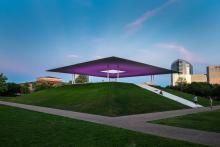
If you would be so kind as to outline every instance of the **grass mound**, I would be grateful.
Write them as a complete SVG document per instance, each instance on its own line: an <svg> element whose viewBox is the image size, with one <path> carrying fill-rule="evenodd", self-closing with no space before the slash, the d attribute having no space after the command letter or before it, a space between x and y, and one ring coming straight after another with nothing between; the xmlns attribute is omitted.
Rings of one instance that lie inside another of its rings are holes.
<svg viewBox="0 0 220 147"><path fill-rule="evenodd" d="M57 108L89 113L111 116L116 116L134 114L172 110L182 109L187 107L174 101L173 101L149 91L141 88L133 84L125 83L118 83L113 82L109 83L98 83L79 85L68 85L60 87L53 88L41 91L30 94L20 96L15 98L10 98L6 100L10 101L27 104L36 105Z"/></svg>

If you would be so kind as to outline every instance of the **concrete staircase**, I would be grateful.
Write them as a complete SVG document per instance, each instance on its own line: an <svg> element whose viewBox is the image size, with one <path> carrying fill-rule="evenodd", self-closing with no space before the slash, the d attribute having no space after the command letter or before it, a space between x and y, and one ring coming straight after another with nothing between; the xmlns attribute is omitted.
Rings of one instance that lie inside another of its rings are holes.
<svg viewBox="0 0 220 147"><path fill-rule="evenodd" d="M188 106L192 108L202 107L204 107L198 104L196 104L190 101L185 99L169 93L164 91L161 92L163 92L163 96L170 99L180 103L184 105ZM135 84L140 87L148 90L160 95L160 92L161 90L154 87L150 86L146 84Z"/></svg>

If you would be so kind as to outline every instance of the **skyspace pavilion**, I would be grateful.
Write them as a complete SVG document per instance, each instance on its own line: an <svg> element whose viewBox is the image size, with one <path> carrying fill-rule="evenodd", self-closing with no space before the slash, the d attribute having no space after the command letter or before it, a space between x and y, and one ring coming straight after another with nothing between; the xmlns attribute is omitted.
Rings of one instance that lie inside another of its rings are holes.
<svg viewBox="0 0 220 147"><path fill-rule="evenodd" d="M105 77L109 79L112 78L116 79L121 78L127 77L146 76L150 75L150 76L163 74L167 74L176 73L176 71L171 70L151 65L134 61L117 57L106 57L108 58L104 58L86 62L81 63L53 69L48 70L48 71L72 74L73 76L73 82L72 80L73 84L75 80L75 74L92 76L99 77Z"/></svg>

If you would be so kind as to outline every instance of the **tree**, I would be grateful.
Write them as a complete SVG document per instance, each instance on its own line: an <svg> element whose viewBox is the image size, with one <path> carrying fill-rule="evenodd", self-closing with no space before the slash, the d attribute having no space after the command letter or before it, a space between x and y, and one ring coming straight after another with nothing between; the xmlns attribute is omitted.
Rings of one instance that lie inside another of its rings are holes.
<svg viewBox="0 0 220 147"><path fill-rule="evenodd" d="M29 85L27 84L25 84L20 87L20 92L23 94L27 94L31 92L29 88Z"/></svg>
<svg viewBox="0 0 220 147"><path fill-rule="evenodd" d="M44 82L40 83L35 83L33 84L34 88L34 91L38 91L47 89L53 87L53 84L48 82Z"/></svg>
<svg viewBox="0 0 220 147"><path fill-rule="evenodd" d="M76 78L75 82L78 83L87 83L89 81L88 76L84 75L80 75Z"/></svg>
<svg viewBox="0 0 220 147"><path fill-rule="evenodd" d="M184 88L185 89L187 85L186 79L182 77L179 77L177 81L176 82L178 87L182 92Z"/></svg>
<svg viewBox="0 0 220 147"><path fill-rule="evenodd" d="M17 96L15 95L20 94L20 85L15 83L7 83L7 90L2 94L5 96Z"/></svg>
<svg viewBox="0 0 220 147"><path fill-rule="evenodd" d="M220 99L220 85L216 86L214 90L213 89L213 94L216 98Z"/></svg>
<svg viewBox="0 0 220 147"><path fill-rule="evenodd" d="M4 73L1 73L0 76L0 94L1 96L3 92L4 93L7 89L7 87L6 80L7 82L7 77L2 74Z"/></svg>
<svg viewBox="0 0 220 147"><path fill-rule="evenodd" d="M208 83L200 83L194 82L190 84L187 89L186 92L190 92L189 93L205 97L212 96L213 94L213 89L214 91L213 85L212 85Z"/></svg>

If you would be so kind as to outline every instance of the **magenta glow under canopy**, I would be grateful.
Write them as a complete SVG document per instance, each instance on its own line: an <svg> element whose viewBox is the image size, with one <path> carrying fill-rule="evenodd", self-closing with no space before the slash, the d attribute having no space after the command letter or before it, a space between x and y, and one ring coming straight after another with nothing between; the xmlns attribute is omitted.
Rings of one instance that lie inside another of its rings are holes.
<svg viewBox="0 0 220 147"><path fill-rule="evenodd" d="M107 57L109 58L104 58L96 60L86 62L72 65L53 69L47 71L64 73L75 74L87 75L99 77L107 77L109 73L109 78L114 78L121 77L119 78L125 77L144 76L148 75L152 75L167 74L174 73L176 72L168 69L167 69L146 64L130 60L120 58L116 57Z"/></svg>

